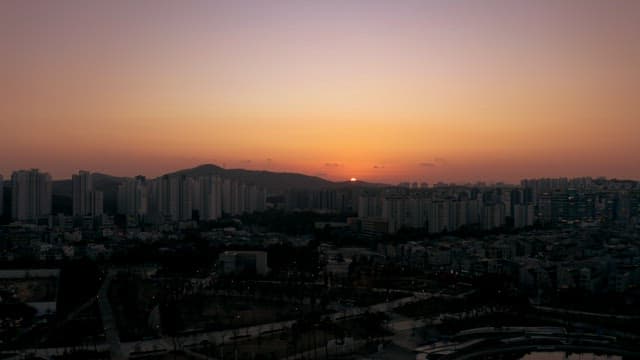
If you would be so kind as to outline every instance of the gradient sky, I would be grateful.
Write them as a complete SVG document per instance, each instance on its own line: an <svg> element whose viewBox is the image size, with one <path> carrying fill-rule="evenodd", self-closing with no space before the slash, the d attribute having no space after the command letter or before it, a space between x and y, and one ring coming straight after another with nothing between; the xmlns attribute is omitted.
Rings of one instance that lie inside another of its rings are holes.
<svg viewBox="0 0 640 360"><path fill-rule="evenodd" d="M62 179L81 169L131 176L141 173L150 176L203 163L254 169L302 172L341 181L351 176L370 181L517 181L522 177L599 175L640 179L640 0L564 1L451 1L333 1L58 1L4 0L0 2L0 173L7 178L14 169L38 167Z"/></svg>

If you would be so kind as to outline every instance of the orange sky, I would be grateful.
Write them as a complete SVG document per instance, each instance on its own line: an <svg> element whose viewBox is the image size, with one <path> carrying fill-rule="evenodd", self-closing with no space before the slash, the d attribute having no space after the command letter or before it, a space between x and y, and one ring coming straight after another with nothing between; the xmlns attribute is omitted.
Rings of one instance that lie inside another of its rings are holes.
<svg viewBox="0 0 640 360"><path fill-rule="evenodd" d="M337 180L353 177L371 181L515 181L528 176L599 176L640 178L640 1L486 1L265 1L165 2L157 1L61 2L11 1L0 4L0 173L7 178L13 169L38 167L64 179L80 168L120 175L155 175L203 163L214 163L228 167L302 172Z"/></svg>

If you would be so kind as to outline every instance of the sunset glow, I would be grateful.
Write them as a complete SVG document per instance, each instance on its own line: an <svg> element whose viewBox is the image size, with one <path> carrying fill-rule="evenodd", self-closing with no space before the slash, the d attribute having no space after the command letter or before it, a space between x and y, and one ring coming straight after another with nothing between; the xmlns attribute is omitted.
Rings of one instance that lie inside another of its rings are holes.
<svg viewBox="0 0 640 360"><path fill-rule="evenodd" d="M479 1L215 1L157 2L9 1L0 4L0 173L7 177L14 168L38 167L61 179L80 169L130 176L140 173L151 176L204 163L214 163L224 167L299 172L335 180L345 179L387 182L500 180L514 182L530 176L600 176L640 178L640 40L640 1Z"/></svg>

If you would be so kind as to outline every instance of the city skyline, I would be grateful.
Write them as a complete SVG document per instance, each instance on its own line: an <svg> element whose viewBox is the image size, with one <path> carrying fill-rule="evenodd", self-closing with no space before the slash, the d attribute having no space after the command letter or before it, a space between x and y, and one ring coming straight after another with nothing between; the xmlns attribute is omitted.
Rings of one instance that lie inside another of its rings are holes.
<svg viewBox="0 0 640 360"><path fill-rule="evenodd" d="M140 176L150 179L157 179L169 175L198 168L204 166L212 166L219 167L225 170L242 170L280 174L297 174L312 177L318 177L324 180L336 183L345 182L360 182L391 186L406 184L426 184L429 186L440 184L446 184L465 185L483 183L490 185L501 184L510 186L512 185L517 186L523 181L534 179L581 179L586 178L640 182L640 179L634 178L627 178L599 175L584 174L575 176L560 175L556 176L537 176L523 177L510 181L499 179L485 179L472 177L467 180L459 181L449 181L434 179L420 178L407 178L392 182L379 181L354 177L346 178L330 178L323 174L309 174L301 172L282 170L256 169L223 167L217 164L206 163L208 164L198 164L192 167L184 168L178 168L158 174L151 175L142 173L127 174L121 175L108 173L94 170L87 167L75 169L74 172L67 176L57 177L52 177L50 172L46 169L35 167L26 167L18 168L8 171L6 176L0 173L0 180L8 178L11 179L12 174L19 172L37 170L49 175L53 181L65 181L69 180L73 181L78 174L87 173L91 175L99 174L126 179L134 179Z"/></svg>
<svg viewBox="0 0 640 360"><path fill-rule="evenodd" d="M4 54L0 74L5 85L0 90L0 174L21 168L45 168L55 178L66 178L81 168L122 176L140 173L151 176L204 163L215 163L225 167L298 172L335 180L355 178L373 182L394 183L411 179L438 182L496 181L515 182L522 178L588 175L640 179L640 116L635 97L639 93L640 3L632 1L604 1L515 3L507 1L468 2L374 1L281 2L234 1L170 3L144 2L87 3L72 1L46 3L4 1L0 15L0 45Z"/></svg>

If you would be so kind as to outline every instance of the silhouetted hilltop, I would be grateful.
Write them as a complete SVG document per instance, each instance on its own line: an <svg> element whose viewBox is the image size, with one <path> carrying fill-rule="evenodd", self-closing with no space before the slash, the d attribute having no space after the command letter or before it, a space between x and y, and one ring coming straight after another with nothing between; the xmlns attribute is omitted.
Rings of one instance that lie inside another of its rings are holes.
<svg viewBox="0 0 640 360"><path fill-rule="evenodd" d="M279 193L289 189L321 189L334 188L357 187L382 187L389 185L383 184L368 183L361 181L352 182L348 181L342 182L334 182L315 176L311 176L299 173L283 172L275 172L260 170L232 169L225 169L213 164L205 164L189 169L184 169L167 175L186 175L190 176L215 175L249 184L254 184L267 189L271 192Z"/></svg>
<svg viewBox="0 0 640 360"><path fill-rule="evenodd" d="M267 189L272 192L281 192L287 189L295 188L298 189L315 189L333 187L335 183L318 177L305 175L296 173L281 172L259 171L240 169L224 169L218 166L211 164L205 164L194 168L181 170L168 175L186 175L190 176L217 175L221 177L259 186Z"/></svg>

